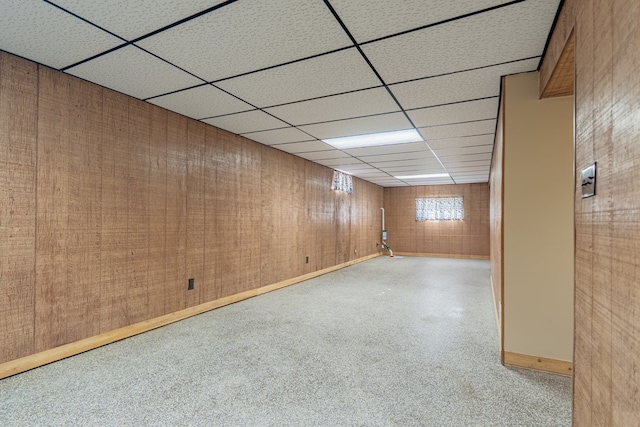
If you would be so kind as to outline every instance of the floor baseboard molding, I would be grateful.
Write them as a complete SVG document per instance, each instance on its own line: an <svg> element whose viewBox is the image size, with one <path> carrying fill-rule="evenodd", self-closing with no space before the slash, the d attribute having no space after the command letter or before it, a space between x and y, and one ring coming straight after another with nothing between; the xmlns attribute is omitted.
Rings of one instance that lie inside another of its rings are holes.
<svg viewBox="0 0 640 427"><path fill-rule="evenodd" d="M430 257L445 258L468 259L474 259L489 260L490 258L489 256L479 255L473 255L451 254L429 253L402 252L396 252L393 254L400 256Z"/></svg>
<svg viewBox="0 0 640 427"><path fill-rule="evenodd" d="M382 253L376 253L367 256L300 276L223 298L215 300L131 325L37 353L0 364L0 379L17 374L72 356L109 344L185 319L214 309L273 291L295 284L377 257Z"/></svg>
<svg viewBox="0 0 640 427"><path fill-rule="evenodd" d="M511 366L543 371L569 376L573 376L573 367L571 361L560 360L511 352L505 351L504 354L504 364Z"/></svg>

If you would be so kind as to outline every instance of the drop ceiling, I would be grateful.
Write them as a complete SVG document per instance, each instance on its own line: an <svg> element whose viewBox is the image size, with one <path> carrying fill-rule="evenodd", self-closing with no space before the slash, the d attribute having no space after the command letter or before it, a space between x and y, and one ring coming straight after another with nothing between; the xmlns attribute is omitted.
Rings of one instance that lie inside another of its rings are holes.
<svg viewBox="0 0 640 427"><path fill-rule="evenodd" d="M500 76L537 70L561 0L267 0L189 0L108 0L2 0L0 19L0 49L149 102L331 168L336 168L385 187L396 186L487 182L493 148L499 100ZM321 139L408 129L418 129L425 142L336 150ZM399 180L395 176L444 174L449 177Z"/></svg>

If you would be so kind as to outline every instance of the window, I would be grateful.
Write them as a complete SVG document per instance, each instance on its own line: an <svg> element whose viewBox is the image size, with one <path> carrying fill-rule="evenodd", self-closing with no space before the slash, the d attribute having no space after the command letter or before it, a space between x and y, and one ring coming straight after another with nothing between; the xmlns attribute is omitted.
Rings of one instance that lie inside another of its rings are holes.
<svg viewBox="0 0 640 427"><path fill-rule="evenodd" d="M344 191L350 194L353 192L353 187L352 176L342 172L335 170L334 169L333 180L331 187L332 190Z"/></svg>
<svg viewBox="0 0 640 427"><path fill-rule="evenodd" d="M455 197L438 197L416 198L416 221L439 220L464 220L464 215L463 196L457 196Z"/></svg>

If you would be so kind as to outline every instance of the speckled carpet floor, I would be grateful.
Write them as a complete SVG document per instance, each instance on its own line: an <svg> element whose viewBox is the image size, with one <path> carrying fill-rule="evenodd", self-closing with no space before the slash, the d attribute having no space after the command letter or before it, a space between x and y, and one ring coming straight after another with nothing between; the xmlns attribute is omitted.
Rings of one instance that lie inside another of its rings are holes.
<svg viewBox="0 0 640 427"><path fill-rule="evenodd" d="M489 279L489 261L424 258L396 258L380 257L324 276L210 312L0 381L0 426L440 426L569 426L571 422L571 378L501 366Z"/></svg>

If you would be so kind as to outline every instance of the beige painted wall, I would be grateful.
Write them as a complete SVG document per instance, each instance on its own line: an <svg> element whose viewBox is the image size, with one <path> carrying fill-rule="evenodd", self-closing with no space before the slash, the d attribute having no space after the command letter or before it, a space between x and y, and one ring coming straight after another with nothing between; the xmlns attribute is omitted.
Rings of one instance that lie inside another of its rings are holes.
<svg viewBox="0 0 640 427"><path fill-rule="evenodd" d="M504 190L504 351L569 361L573 358L573 279L574 251L573 198L574 189L573 166L573 97L538 100L538 73L526 73L505 78Z"/></svg>

